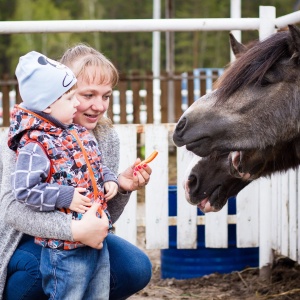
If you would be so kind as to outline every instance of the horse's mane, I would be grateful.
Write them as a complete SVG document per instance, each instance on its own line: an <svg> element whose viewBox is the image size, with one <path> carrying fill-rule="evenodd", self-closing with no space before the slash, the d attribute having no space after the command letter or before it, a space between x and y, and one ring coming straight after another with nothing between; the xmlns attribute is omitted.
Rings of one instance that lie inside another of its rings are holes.
<svg viewBox="0 0 300 300"><path fill-rule="evenodd" d="M225 71L216 83L215 86L218 90L218 99L223 102L235 92L239 89L242 88L251 83L260 84L266 72L280 59L289 55L290 51L288 42L291 34L287 31L283 31L274 34L268 38L262 41L257 43L234 61Z"/></svg>

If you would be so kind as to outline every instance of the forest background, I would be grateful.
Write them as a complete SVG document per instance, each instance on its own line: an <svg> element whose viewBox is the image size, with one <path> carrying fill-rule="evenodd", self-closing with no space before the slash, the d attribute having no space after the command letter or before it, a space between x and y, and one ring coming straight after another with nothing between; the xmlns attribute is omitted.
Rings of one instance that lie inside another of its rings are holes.
<svg viewBox="0 0 300 300"><path fill-rule="evenodd" d="M102 52L111 59L121 73L129 73L135 71L152 71L152 33L144 32L109 33L93 32L91 33L45 33L0 35L0 74L8 74L12 78L19 57L29 51L34 50L41 52L54 59L59 59L66 48L80 42L87 43ZM42 20L70 20L113 19L151 19L153 15L153 0L38 0L0 0L0 21ZM175 59L174 66L176 72L190 71L195 68L218 68L223 67L230 61L228 32L224 31L211 32L200 31L196 32L175 32L174 37ZM174 18L230 18L230 0L172 0ZM242 0L242 10L241 14L243 18L259 18L259 6L276 6L276 16L288 14L300 8L300 1L292 0ZM161 70L166 69L166 60L165 33L161 33ZM258 31L248 31L242 33L242 42L247 42L258 38ZM166 0L161 0L161 18L165 18L165 12Z"/></svg>

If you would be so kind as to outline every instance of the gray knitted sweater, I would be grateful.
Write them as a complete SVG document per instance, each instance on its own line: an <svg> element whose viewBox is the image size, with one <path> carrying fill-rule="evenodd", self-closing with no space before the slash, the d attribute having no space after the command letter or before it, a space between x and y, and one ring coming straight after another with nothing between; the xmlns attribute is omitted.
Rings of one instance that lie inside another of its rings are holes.
<svg viewBox="0 0 300 300"><path fill-rule="evenodd" d="M22 232L34 236L38 236L48 238L55 238L65 240L73 240L71 229L71 216L58 211L52 212L35 212L15 200L12 195L10 178L11 174L14 170L16 157L14 152L7 147L7 130L0 132L0 300L2 299L6 279L7 265L19 242L22 236ZM115 130L105 125L98 125L94 132L96 138L103 156L103 163L111 169L113 173L118 173L119 161L119 139ZM108 209L111 215L113 223L118 219L129 199L131 193L123 194L118 193L113 199L108 202Z"/></svg>

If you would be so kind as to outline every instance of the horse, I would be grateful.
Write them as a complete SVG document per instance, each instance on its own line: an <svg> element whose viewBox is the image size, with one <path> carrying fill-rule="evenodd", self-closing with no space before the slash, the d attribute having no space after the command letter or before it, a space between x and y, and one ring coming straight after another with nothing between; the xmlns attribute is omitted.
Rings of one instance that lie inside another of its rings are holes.
<svg viewBox="0 0 300 300"><path fill-rule="evenodd" d="M299 28L290 24L287 31L278 32L263 40L255 43L249 48L239 43L231 36L231 46L237 58L233 63L228 66L223 74L216 83L214 90L195 101L183 114L176 125L173 135L173 141L177 147L185 146L190 151L203 158L191 169L188 179L184 183L188 202L197 206L204 212L220 210L231 196L236 196L238 192L251 182L261 177L269 176L274 173L297 167L300 163L300 32Z"/></svg>

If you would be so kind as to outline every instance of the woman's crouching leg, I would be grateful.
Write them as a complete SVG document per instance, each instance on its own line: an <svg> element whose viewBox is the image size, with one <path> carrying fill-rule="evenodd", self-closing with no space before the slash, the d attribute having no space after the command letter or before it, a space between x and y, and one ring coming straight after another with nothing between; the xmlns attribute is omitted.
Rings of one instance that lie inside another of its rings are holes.
<svg viewBox="0 0 300 300"><path fill-rule="evenodd" d="M42 247L35 244L34 242L34 238L30 236L24 235L20 242L18 247L15 251L8 265L7 272L7 277L6 284L4 292L4 299L9 300L20 300L18 299L27 300L40 300L47 299L43 291L42 286L42 279L40 271L40 258Z"/></svg>
<svg viewBox="0 0 300 300"><path fill-rule="evenodd" d="M110 300L119 300L126 299L137 292L143 289L150 281L152 274L152 265L147 255L137 247L123 239L113 234L108 234L106 239L110 258Z"/></svg>

